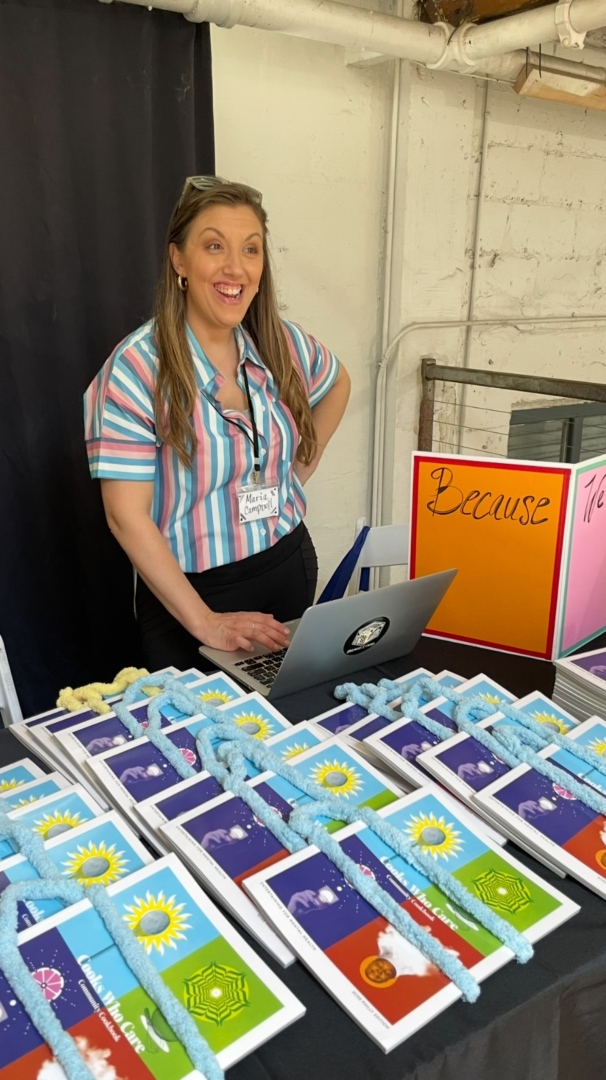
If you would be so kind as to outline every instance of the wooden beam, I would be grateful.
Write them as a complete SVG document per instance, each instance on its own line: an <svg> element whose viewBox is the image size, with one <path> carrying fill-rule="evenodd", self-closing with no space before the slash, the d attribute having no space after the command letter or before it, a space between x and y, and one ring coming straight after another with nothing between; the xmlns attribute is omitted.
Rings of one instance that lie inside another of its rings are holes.
<svg viewBox="0 0 606 1080"><path fill-rule="evenodd" d="M456 28L466 21L482 22L540 7L553 2L553 0L421 0L430 22L445 21Z"/></svg>
<svg viewBox="0 0 606 1080"><path fill-rule="evenodd" d="M521 95L573 106L601 111L606 111L606 83L587 79L573 74L563 74L543 66L540 72L535 65L529 65L528 69L523 68L514 87L515 92Z"/></svg>

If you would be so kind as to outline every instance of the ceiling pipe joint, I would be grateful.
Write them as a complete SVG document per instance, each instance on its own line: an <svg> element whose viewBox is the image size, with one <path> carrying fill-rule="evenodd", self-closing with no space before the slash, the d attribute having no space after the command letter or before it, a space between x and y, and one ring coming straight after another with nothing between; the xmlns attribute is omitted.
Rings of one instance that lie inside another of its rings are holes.
<svg viewBox="0 0 606 1080"><path fill-rule="evenodd" d="M556 27L560 42L564 48L583 49L585 44L586 32L580 32L575 29L571 22L570 13L572 0L559 0L555 10L555 19Z"/></svg>
<svg viewBox="0 0 606 1080"><path fill-rule="evenodd" d="M467 53L468 35L466 40L467 31L472 24L468 22L463 24L456 30L445 21L432 25L441 27L445 35L445 45L443 54L437 62L425 64L429 69L436 70L447 69L454 72L467 73L475 71L478 66L478 62L470 59Z"/></svg>

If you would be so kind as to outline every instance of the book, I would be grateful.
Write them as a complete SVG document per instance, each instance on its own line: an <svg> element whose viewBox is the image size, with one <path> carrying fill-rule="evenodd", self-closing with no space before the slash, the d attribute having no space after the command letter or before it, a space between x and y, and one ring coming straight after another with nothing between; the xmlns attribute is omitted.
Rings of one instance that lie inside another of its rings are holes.
<svg viewBox="0 0 606 1080"><path fill-rule="evenodd" d="M242 891L242 885L247 876L289 854L279 841L239 796L225 793L159 827L161 833L203 883L256 937L279 960L273 933ZM334 738L288 762L308 779L313 780L349 805L378 808L396 800L401 793L397 787L384 781L370 765L354 751ZM312 803L312 799L293 783L271 772L265 772L250 781L250 785L278 815L287 821L294 807ZM331 833L339 829L344 823L318 817Z"/></svg>
<svg viewBox="0 0 606 1080"><path fill-rule="evenodd" d="M100 715L86 706L74 713L64 707L56 707L20 721L10 726L9 731L26 746L49 764L51 768L56 768L56 761L46 758L44 744L40 744L35 736L35 729L52 721L71 716L77 717L79 722L96 718ZM178 669L170 666L152 674L161 674L166 673L179 675ZM105 698L107 705L120 700L122 695L116 695ZM141 692L140 698L144 701L145 695ZM202 673L198 673L199 678Z"/></svg>
<svg viewBox="0 0 606 1080"><path fill-rule="evenodd" d="M299 958L349 1015L386 1053L392 1050L462 996L456 986L368 904L331 861L315 847L310 847L245 879L244 888L270 922L287 939ZM378 813L405 833L481 900L534 943L578 912L578 906L481 834L476 836L440 792L418 789ZM337 836L341 848L417 922L457 956L480 983L512 959L512 952L360 822L344 829Z"/></svg>
<svg viewBox="0 0 606 1080"><path fill-rule="evenodd" d="M349 728L369 718L370 714L368 710L360 705L346 702L313 718L313 723L318 727L334 735L343 735ZM406 675L402 676L395 681L402 684L403 693L422 678L434 678L433 674L427 669L421 667ZM396 699L390 706L397 709L400 699Z"/></svg>
<svg viewBox="0 0 606 1080"><path fill-rule="evenodd" d="M555 684L553 694L554 701L584 721L594 714L606 715L606 649L602 648L555 660Z"/></svg>
<svg viewBox="0 0 606 1080"><path fill-rule="evenodd" d="M86 775L85 763L89 758L134 740L134 736L114 713L62 728L51 725L50 731L75 770L77 775ZM208 701L219 706L236 700L244 694L229 677L222 675L193 677L199 673L192 669L181 674L176 681L184 685L199 698L201 703ZM174 706L166 704L161 710L162 727L190 718ZM143 704L129 706L129 712L145 727L147 723L148 698Z"/></svg>
<svg viewBox="0 0 606 1080"><path fill-rule="evenodd" d="M184 779L157 748L144 737L87 759L85 764L94 781L100 785L110 804L120 809L147 840L161 853L166 853L166 846L147 822L135 814L133 806L155 794L166 791ZM267 738L281 730L290 729L291 725L274 707L256 692L247 695L239 700L219 707L222 713L258 737ZM202 729L214 727L213 721L202 715L172 724L165 730L166 737L178 748L185 759L197 772L201 772L201 763L197 752L196 736Z"/></svg>
<svg viewBox="0 0 606 1080"><path fill-rule="evenodd" d="M5 793L14 791L32 781L45 776L45 771L28 758L23 758L18 761L0 768L0 795Z"/></svg>
<svg viewBox="0 0 606 1080"><path fill-rule="evenodd" d="M139 940L163 980L188 1011L225 1070L305 1014L303 1006L243 940L172 854L128 876L108 889L118 909ZM94 1073L105 1080L127 1077L138 1080L205 1080L193 1067L177 1037L125 963L101 919L86 899L22 933L19 938L20 952L64 1028L75 1038L79 1051ZM0 973L0 1080L20 1080L24 1077L48 1080L61 1074L51 1063L52 1055Z"/></svg>
<svg viewBox="0 0 606 1080"><path fill-rule="evenodd" d="M87 887L92 884L110 885L153 861L151 855L116 811L110 811L47 841L46 852L62 875L69 879L78 881ZM65 905L57 900L39 899L20 902L18 906L18 931L23 930L62 910ZM19 881L36 879L39 875L24 855L14 854L0 861L0 896L8 885Z"/></svg>
<svg viewBox="0 0 606 1080"><path fill-rule="evenodd" d="M417 721L407 718L395 721L384 728L371 734L367 739L367 745L377 757L399 776L403 777L411 786L418 787L426 783L430 774L417 760L422 753L444 741ZM494 681L481 674L453 688L453 692L462 699L479 695L496 706L502 701L512 705L516 698ZM440 697L429 703L420 707L420 713L438 722L456 734L458 729L453 719L456 703L444 697Z"/></svg>
<svg viewBox="0 0 606 1080"><path fill-rule="evenodd" d="M375 713L369 713L364 710L364 716L354 721L340 726L338 732L345 743L360 750L375 766L384 767L385 762L374 752L374 746L371 736L390 727L395 722ZM422 678L430 677L433 681L450 688L462 685L466 680L446 670L434 676L424 669L418 669L401 680L404 684L403 692L407 692ZM429 703L432 698L430 691L424 691L419 699L419 707ZM390 704L397 714L400 710L401 699L397 699ZM347 709L343 711L341 722L348 716ZM406 784L407 790L412 785Z"/></svg>
<svg viewBox="0 0 606 1080"><path fill-rule="evenodd" d="M421 753L416 764L424 769L465 802L471 803L476 792L483 789L510 769L502 759L465 732L461 732ZM543 726L547 741L551 732L567 735L580 722L559 708L546 696L537 691L514 703L512 709L529 716ZM508 718L503 718L500 712L476 724L478 728L491 732L501 726L524 726Z"/></svg>
<svg viewBox="0 0 606 1080"><path fill-rule="evenodd" d="M166 822L171 821L189 811L201 806L223 793L221 785L208 772L204 771L194 777L182 781L172 786L168 792L160 792L134 805L134 811L139 818L157 833ZM279 754L282 760L291 760L329 738L328 734L316 729L312 721L304 721L266 740L267 746ZM251 778L260 774L260 770L251 762L247 761L247 776Z"/></svg>
<svg viewBox="0 0 606 1080"><path fill-rule="evenodd" d="M9 818L27 825L33 832L43 837L45 841L68 831L102 814L102 808L81 785L74 785L37 801L33 806L27 805L9 812ZM0 860L16 853L9 839L0 839Z"/></svg>
<svg viewBox="0 0 606 1080"><path fill-rule="evenodd" d="M71 782L59 772L44 773L39 779L32 780L15 788L0 792L0 797L4 809L16 809L33 803L47 796L72 785Z"/></svg>
<svg viewBox="0 0 606 1080"><path fill-rule="evenodd" d="M606 818L572 795L564 783L554 782L530 766L523 764L509 771L474 796L474 801L488 811L501 828L517 842L521 841L536 853L536 858L546 858L606 899ZM552 746L540 751L539 756L548 759L575 777L583 784L606 792L606 777L594 770L567 750ZM601 754L606 746L606 722L595 716L579 725L565 737L573 743L577 741Z"/></svg>

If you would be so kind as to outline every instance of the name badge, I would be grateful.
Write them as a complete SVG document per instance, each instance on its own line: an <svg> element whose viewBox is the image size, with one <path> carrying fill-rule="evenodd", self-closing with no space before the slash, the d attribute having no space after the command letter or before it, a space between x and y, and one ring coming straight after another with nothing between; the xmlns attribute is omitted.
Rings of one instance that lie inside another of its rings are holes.
<svg viewBox="0 0 606 1080"><path fill-rule="evenodd" d="M279 516L279 500L278 496L279 488L275 486L257 486L243 489L238 494L239 523L245 523Z"/></svg>

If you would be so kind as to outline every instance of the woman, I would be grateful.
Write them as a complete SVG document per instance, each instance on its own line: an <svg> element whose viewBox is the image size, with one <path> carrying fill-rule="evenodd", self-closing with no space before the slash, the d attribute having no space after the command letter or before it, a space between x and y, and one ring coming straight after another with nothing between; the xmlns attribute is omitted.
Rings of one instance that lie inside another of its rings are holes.
<svg viewBox="0 0 606 1080"><path fill-rule="evenodd" d="M86 441L92 477L100 479L107 524L137 570L136 609L147 666L152 670L171 664L184 668L199 664L199 643L223 650L252 649L254 641L276 652L289 643L285 622L298 617L314 600L318 560L303 521L306 505L302 487L315 470L344 413L350 390L349 376L333 355L302 329L279 318L268 252L267 218L258 191L212 177L189 177L171 220L154 318L120 344L85 394Z"/></svg>

